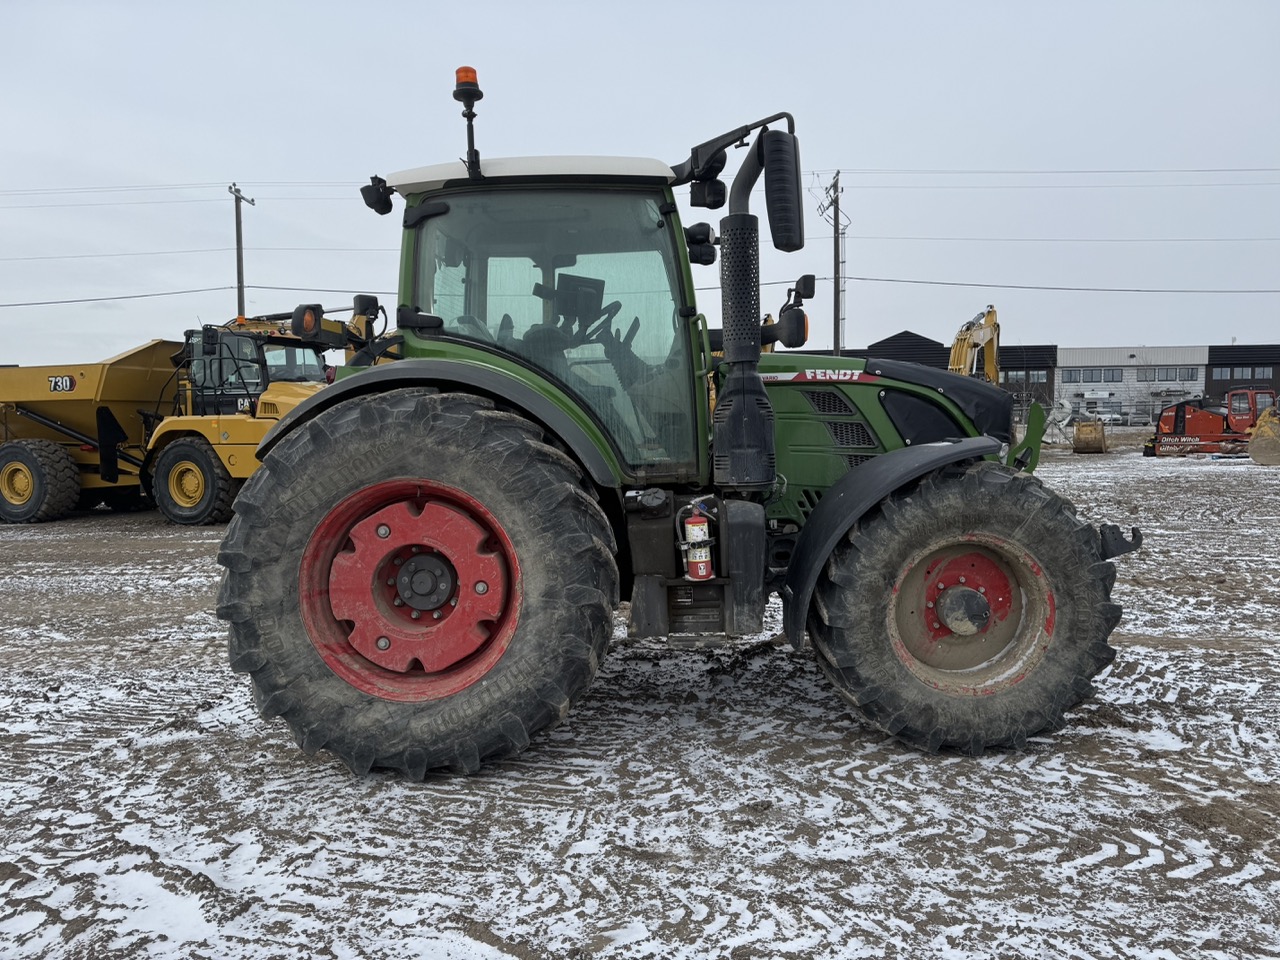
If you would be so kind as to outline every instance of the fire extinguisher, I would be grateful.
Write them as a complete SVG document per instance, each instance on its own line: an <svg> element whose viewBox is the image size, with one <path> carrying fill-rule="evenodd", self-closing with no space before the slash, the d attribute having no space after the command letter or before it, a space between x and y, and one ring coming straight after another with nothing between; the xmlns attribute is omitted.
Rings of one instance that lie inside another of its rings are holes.
<svg viewBox="0 0 1280 960"><path fill-rule="evenodd" d="M681 521L680 546L684 555L685 579L696 582L710 580L715 576L712 560L711 547L714 541L711 535L711 526L709 517L704 513L701 501L695 501L679 512L678 517L688 511L689 515Z"/></svg>

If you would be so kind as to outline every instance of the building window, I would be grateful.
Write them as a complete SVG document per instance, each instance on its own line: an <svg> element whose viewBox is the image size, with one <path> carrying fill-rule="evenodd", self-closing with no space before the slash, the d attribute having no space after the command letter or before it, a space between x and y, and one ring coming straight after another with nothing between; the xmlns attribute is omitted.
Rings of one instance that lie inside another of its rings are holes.
<svg viewBox="0 0 1280 960"><path fill-rule="evenodd" d="M1216 380L1228 380L1231 376L1231 372L1229 367L1214 367L1212 370L1212 378Z"/></svg>
<svg viewBox="0 0 1280 960"><path fill-rule="evenodd" d="M1273 376L1273 367L1269 366L1265 366L1261 367L1255 367L1253 376L1257 379L1271 379Z"/></svg>
<svg viewBox="0 0 1280 960"><path fill-rule="evenodd" d="M1176 367L1161 367L1157 369L1157 377L1160 382L1174 382L1178 379L1177 374L1178 372Z"/></svg>
<svg viewBox="0 0 1280 960"><path fill-rule="evenodd" d="M1064 383L1079 383L1081 378L1081 371L1078 369L1064 369L1062 372Z"/></svg>
<svg viewBox="0 0 1280 960"><path fill-rule="evenodd" d="M1243 380L1249 380L1252 376L1252 367L1233 367L1232 379Z"/></svg>
<svg viewBox="0 0 1280 960"><path fill-rule="evenodd" d="M1025 371L1015 370L1013 371L1008 371L1008 382L1013 383L1021 383L1025 382Z"/></svg>
<svg viewBox="0 0 1280 960"><path fill-rule="evenodd" d="M1199 370L1195 367L1179 367L1179 381L1194 381L1198 380Z"/></svg>
<svg viewBox="0 0 1280 960"><path fill-rule="evenodd" d="M1124 372L1122 368L1104 368L1104 382L1122 382L1124 378L1123 376Z"/></svg>
<svg viewBox="0 0 1280 960"><path fill-rule="evenodd" d="M1137 380L1140 382L1153 382L1156 378L1156 372L1155 368L1141 367L1137 369Z"/></svg>
<svg viewBox="0 0 1280 960"><path fill-rule="evenodd" d="M1033 383L1047 383L1047 370L1031 370L1029 373L1029 381Z"/></svg>
<svg viewBox="0 0 1280 960"><path fill-rule="evenodd" d="M1086 383L1099 383L1103 382L1102 377L1104 371L1100 368L1086 368L1081 371L1082 381Z"/></svg>

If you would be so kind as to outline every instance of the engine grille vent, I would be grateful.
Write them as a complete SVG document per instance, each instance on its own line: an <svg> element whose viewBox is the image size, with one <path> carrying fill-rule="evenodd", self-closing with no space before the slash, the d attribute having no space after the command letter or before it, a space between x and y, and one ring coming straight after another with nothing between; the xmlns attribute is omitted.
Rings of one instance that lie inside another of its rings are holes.
<svg viewBox="0 0 1280 960"><path fill-rule="evenodd" d="M842 447L874 448L876 444L875 439L868 427L860 422L827 422L826 426L836 444Z"/></svg>
<svg viewBox="0 0 1280 960"><path fill-rule="evenodd" d="M804 391L805 396L816 411L823 414L837 416L850 416L857 413L842 394L832 391Z"/></svg>
<svg viewBox="0 0 1280 960"><path fill-rule="evenodd" d="M258 416L263 417L279 417L279 408L274 402L266 401L259 401L258 408Z"/></svg>

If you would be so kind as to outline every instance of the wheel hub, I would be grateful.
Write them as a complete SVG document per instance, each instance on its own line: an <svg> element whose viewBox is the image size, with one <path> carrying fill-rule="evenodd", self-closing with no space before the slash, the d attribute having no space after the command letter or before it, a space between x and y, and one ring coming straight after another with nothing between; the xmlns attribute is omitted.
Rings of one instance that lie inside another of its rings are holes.
<svg viewBox="0 0 1280 960"><path fill-rule="evenodd" d="M957 586L945 589L939 596L935 606L940 623L946 626L952 633L963 636L972 636L984 630L991 616L991 607L984 594L967 586Z"/></svg>
<svg viewBox="0 0 1280 960"><path fill-rule="evenodd" d="M927 682L966 689L983 675L999 676L1012 650L1015 661L1023 645L1034 643L1032 624L1023 622L1028 602L1052 616L1052 595L1044 585L1037 566L999 540L976 537L922 551L904 569L895 588L894 621L895 649L907 667Z"/></svg>
<svg viewBox="0 0 1280 960"><path fill-rule="evenodd" d="M9 463L0 472L0 494L13 505L24 505L31 497L34 485L32 474L26 466L20 463Z"/></svg>
<svg viewBox="0 0 1280 960"><path fill-rule="evenodd" d="M459 668L493 638L513 598L512 580L504 549L486 524L463 506L439 500L406 499L391 503L354 522L348 529L345 547L334 556L327 575L328 600L333 617L352 626L346 641L364 659L388 671L435 674Z"/></svg>
<svg viewBox="0 0 1280 960"><path fill-rule="evenodd" d="M456 587L456 574L447 560L436 554L414 555L401 565L397 582L397 594L404 603L420 611L431 611L440 608L453 594Z"/></svg>
<svg viewBox="0 0 1280 960"><path fill-rule="evenodd" d="M179 506L187 508L197 507L205 494L204 472L195 464L188 461L181 461L170 471L168 484L171 497Z"/></svg>

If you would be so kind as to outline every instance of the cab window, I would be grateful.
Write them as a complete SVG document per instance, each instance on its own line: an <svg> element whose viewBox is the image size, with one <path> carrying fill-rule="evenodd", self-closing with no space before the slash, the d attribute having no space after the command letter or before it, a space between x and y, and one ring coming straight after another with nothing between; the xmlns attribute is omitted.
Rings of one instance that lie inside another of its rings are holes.
<svg viewBox="0 0 1280 960"><path fill-rule="evenodd" d="M663 195L647 192L509 191L449 196L447 213L424 220L417 239L416 296L419 307L444 319L444 332L510 353L535 366L571 390L605 427L628 464L695 465L694 385L687 324L680 316L679 279L671 221L660 211Z"/></svg>

